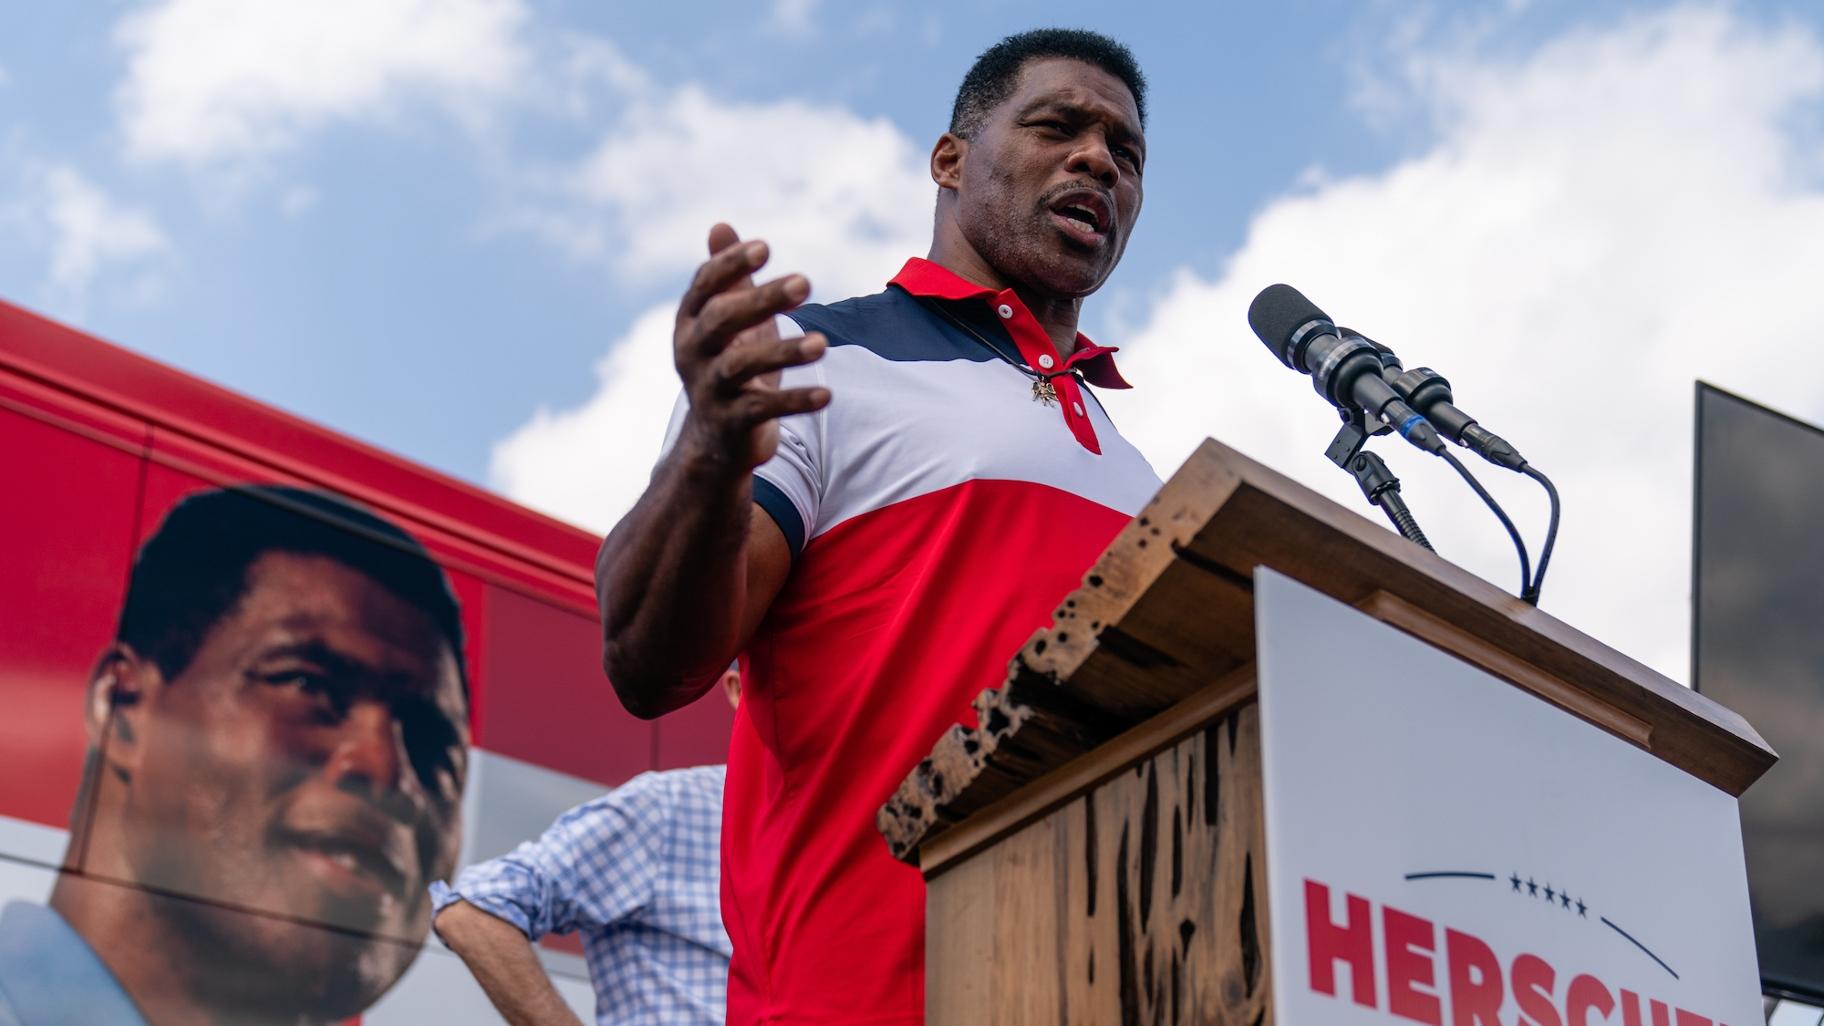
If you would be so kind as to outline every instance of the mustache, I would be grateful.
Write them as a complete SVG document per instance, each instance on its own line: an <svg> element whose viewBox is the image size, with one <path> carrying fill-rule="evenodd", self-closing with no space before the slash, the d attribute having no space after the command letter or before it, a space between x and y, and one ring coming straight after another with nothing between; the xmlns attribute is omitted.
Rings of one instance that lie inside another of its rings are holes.
<svg viewBox="0 0 1824 1026"><path fill-rule="evenodd" d="M1038 203L1041 208L1047 209L1061 197L1071 193L1087 191L1095 194L1108 204L1110 210L1114 209L1115 199L1112 191L1090 178L1062 183L1046 190L1039 198Z"/></svg>

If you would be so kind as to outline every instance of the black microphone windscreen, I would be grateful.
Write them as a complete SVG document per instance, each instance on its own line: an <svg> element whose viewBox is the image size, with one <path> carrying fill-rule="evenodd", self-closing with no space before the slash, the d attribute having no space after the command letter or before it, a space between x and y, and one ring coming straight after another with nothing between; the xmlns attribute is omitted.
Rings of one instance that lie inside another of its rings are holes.
<svg viewBox="0 0 1824 1026"><path fill-rule="evenodd" d="M1249 325L1260 339L1284 362L1289 362L1287 351L1292 334L1300 327L1315 319L1329 320L1328 315L1293 287L1283 284L1274 284L1261 291L1251 303L1248 314Z"/></svg>

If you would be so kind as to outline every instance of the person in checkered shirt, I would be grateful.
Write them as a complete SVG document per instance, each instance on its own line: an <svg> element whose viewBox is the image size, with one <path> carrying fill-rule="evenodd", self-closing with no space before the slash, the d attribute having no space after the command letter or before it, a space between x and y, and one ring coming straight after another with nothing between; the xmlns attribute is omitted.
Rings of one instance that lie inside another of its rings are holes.
<svg viewBox="0 0 1824 1026"><path fill-rule="evenodd" d="M545 933L581 933L595 996L597 1026L722 1026L731 945L722 923L718 902L719 842L724 770L723 765L644 773L609 793L562 814L545 833L508 854L464 869L451 884L432 884L436 933L466 964L502 1016L514 1026L581 1026L538 960L532 944ZM731 668L721 683L732 705L738 701L740 675Z"/></svg>

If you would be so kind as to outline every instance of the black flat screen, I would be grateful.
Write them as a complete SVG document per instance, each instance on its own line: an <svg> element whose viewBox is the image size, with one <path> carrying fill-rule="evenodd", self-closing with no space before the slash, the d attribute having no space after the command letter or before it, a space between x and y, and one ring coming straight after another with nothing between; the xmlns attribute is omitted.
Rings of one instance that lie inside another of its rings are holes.
<svg viewBox="0 0 1824 1026"><path fill-rule="evenodd" d="M1742 714L1780 756L1780 762L1743 795L1741 806L1751 899L1763 978L1770 989L1815 1000L1824 998L1824 431L1707 385L1698 385L1694 551L1693 681L1703 693Z"/></svg>

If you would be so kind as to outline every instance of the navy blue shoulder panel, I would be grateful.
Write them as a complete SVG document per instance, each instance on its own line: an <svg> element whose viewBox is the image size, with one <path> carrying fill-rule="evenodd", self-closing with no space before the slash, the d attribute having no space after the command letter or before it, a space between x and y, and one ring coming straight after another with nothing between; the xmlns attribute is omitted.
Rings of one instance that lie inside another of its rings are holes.
<svg viewBox="0 0 1824 1026"><path fill-rule="evenodd" d="M753 501L764 509L775 522L787 541L794 560L802 550L806 540L806 527L797 508L780 488L756 473L752 478L752 489Z"/></svg>
<svg viewBox="0 0 1824 1026"><path fill-rule="evenodd" d="M805 330L823 332L832 346L858 345L887 360L906 362L962 360L977 362L1001 359L986 344L896 285L882 292L829 304L805 304L787 314ZM971 300L958 302L931 300L1009 353L1018 351L983 303Z"/></svg>

